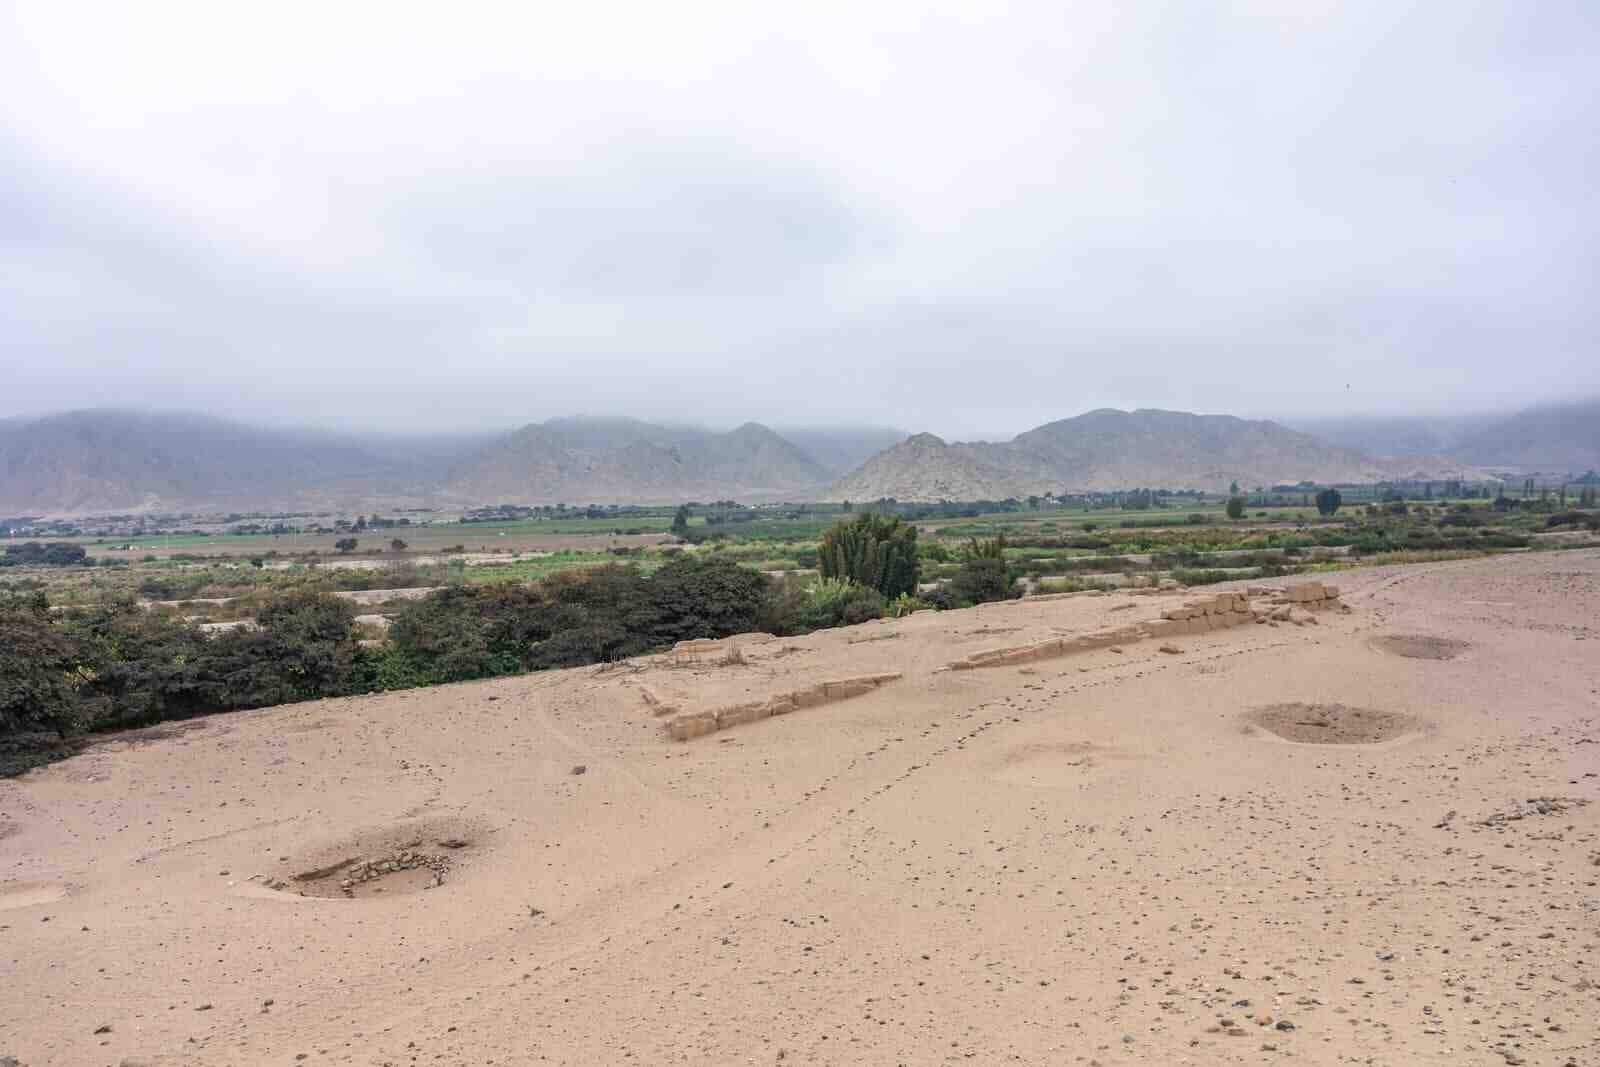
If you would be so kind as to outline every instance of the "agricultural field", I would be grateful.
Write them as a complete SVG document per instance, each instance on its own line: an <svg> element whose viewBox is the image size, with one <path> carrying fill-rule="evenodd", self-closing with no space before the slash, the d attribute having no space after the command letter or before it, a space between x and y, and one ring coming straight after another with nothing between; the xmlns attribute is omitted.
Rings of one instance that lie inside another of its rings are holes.
<svg viewBox="0 0 1600 1067"><path fill-rule="evenodd" d="M801 579L816 573L820 535L846 513L838 506L741 507L715 504L693 508L675 535L675 508L628 508L613 514L414 521L404 526L349 530L350 519L328 532L252 533L273 520L202 525L186 532L120 536L111 532L49 539L83 548L85 565L0 567L0 590L44 590L54 604L90 605L130 599L199 623L245 620L264 599L290 592L357 592L532 581L566 570L624 562L648 573L677 554L722 559L774 575ZM1327 572L1356 566L1460 558L1500 551L1557 549L1595 542L1594 513L1566 511L1536 500L1504 511L1481 498L1347 506L1331 517L1305 507L1253 508L1230 520L1220 500L1188 501L1169 509L965 507L959 515L919 515L914 507L896 509L917 527L921 588L931 590L954 576L975 540L1002 539L1007 573L1022 593L1104 589L1167 579L1194 586L1232 579Z"/></svg>

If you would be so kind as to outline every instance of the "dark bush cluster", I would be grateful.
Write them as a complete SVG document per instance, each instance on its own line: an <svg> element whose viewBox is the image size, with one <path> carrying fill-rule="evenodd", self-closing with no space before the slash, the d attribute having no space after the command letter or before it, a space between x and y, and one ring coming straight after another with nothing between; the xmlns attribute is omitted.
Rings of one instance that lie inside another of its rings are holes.
<svg viewBox="0 0 1600 1067"><path fill-rule="evenodd" d="M81 566L86 564L86 551L82 546L66 542L25 542L20 544L8 545L0 556L0 567L31 565L54 566Z"/></svg>
<svg viewBox="0 0 1600 1067"><path fill-rule="evenodd" d="M771 616L767 578L758 572L721 560L677 559L647 577L633 567L617 565L558 573L534 585L453 586L406 606L394 620L387 647L372 657L370 688L381 689L454 681L616 660L663 648L683 639L724 636L763 628Z"/></svg>
<svg viewBox="0 0 1600 1067"><path fill-rule="evenodd" d="M884 615L887 601L877 590L843 579L825 579L809 581L788 581L775 587L766 628L780 635L797 635L820 629L859 624Z"/></svg>
<svg viewBox="0 0 1600 1067"><path fill-rule="evenodd" d="M407 605L395 620L390 641L375 650L361 647L348 601L317 592L295 593L264 602L254 626L211 634L130 603L53 613L42 594L0 597L0 738L48 732L64 737L88 731L140 725L206 713L607 661L662 648L688 638L715 637L773 627L775 604L770 581L760 573L720 560L676 560L647 577L634 567L619 565L560 573L533 585L452 586ZM883 600L873 591L863 591L881 612Z"/></svg>
<svg viewBox="0 0 1600 1067"><path fill-rule="evenodd" d="M988 541L971 540L966 548L960 568L946 585L927 594L928 602L945 609L974 606L979 604L1017 597L1016 575L1008 565L1004 553L1007 543L1003 534Z"/></svg>
<svg viewBox="0 0 1600 1067"><path fill-rule="evenodd" d="M1565 526L1582 527L1592 531L1600 530L1600 514L1588 513L1577 511L1567 511L1553 514L1546 519L1546 527L1551 529Z"/></svg>
<svg viewBox="0 0 1600 1067"><path fill-rule="evenodd" d="M232 630L210 637L194 627L125 604L53 614L41 595L0 599L0 735L51 731L63 737L84 731L145 724L210 711L263 706L349 692L355 685L360 651L351 626L352 612L344 600L300 593L267 604L256 628Z"/></svg>

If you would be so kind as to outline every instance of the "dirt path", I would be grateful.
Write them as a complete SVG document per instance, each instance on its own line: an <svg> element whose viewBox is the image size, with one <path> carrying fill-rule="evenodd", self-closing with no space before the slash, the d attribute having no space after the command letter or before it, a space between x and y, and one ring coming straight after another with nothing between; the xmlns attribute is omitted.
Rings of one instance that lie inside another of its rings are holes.
<svg viewBox="0 0 1600 1067"><path fill-rule="evenodd" d="M1151 642L1019 667L957 672L939 668L967 652L1154 613L1154 599L1110 596L978 609L759 645L741 666L647 664L641 672L580 670L218 717L153 738L112 743L0 787L0 942L12 981L0 984L0 1051L28 1064L489 1063L1276 1063L1597 1063L1600 1016L1600 552L1518 556L1339 575L1352 611L1308 626L1248 626L1178 639L1175 656ZM905 678L869 694L673 744L639 694L641 685L678 703L720 705L827 677L888 669ZM293 876L403 854L411 867L314 897Z"/></svg>

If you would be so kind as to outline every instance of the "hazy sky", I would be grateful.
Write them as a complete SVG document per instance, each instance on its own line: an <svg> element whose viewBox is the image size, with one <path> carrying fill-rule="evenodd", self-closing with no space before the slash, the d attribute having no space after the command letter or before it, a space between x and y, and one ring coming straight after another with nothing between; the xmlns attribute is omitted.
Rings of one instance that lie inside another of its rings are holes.
<svg viewBox="0 0 1600 1067"><path fill-rule="evenodd" d="M1245 414L1488 410L1600 388L1600 5L1593 0L1513 2L850 3L98 3L0 2L0 415L122 403L361 425L461 427L583 412L703 421L871 421L956 436L1016 430L1099 406L1155 406Z"/></svg>

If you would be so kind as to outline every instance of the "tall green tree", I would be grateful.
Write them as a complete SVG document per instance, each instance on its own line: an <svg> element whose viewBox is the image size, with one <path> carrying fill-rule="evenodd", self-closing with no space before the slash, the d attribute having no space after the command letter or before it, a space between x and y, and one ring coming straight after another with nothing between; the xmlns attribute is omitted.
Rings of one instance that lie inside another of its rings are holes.
<svg viewBox="0 0 1600 1067"><path fill-rule="evenodd" d="M1342 496L1338 490L1330 487L1322 490L1316 495L1315 500L1319 514L1326 516L1331 516L1337 513L1342 504Z"/></svg>
<svg viewBox="0 0 1600 1067"><path fill-rule="evenodd" d="M877 591L891 599L905 593L915 594L918 576L917 535L916 527L896 518L865 511L853 519L839 521L824 533L818 554L819 568L823 577L847 579Z"/></svg>

